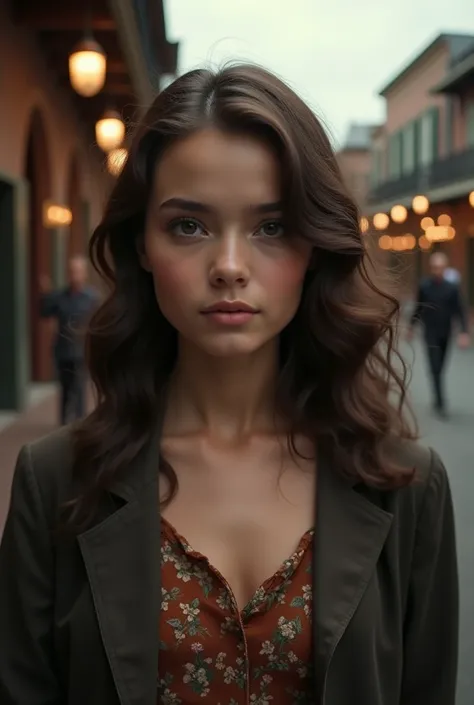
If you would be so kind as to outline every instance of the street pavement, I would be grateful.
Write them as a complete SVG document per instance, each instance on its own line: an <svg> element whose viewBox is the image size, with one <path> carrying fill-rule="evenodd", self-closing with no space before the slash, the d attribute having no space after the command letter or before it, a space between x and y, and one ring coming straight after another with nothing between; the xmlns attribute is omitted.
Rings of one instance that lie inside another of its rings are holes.
<svg viewBox="0 0 474 705"><path fill-rule="evenodd" d="M447 468L451 484L456 515L461 594L460 664L457 705L472 705L474 701L474 349L467 351L459 351L453 348L446 378L450 407L450 417L448 421L441 421L432 414L430 393L423 352L417 342L412 346L404 345L403 352L405 359L411 363L413 370L410 393L419 422L423 442L435 448L441 456ZM55 427L57 402L53 394L46 400L32 408L12 425L0 432L0 456L2 464L0 475L0 533L3 525L8 503L10 483L16 456L21 446L50 431Z"/></svg>

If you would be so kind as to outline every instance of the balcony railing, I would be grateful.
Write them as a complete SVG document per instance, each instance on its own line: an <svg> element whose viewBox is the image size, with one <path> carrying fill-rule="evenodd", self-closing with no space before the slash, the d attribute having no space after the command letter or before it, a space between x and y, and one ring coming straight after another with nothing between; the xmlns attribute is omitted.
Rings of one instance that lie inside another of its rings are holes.
<svg viewBox="0 0 474 705"><path fill-rule="evenodd" d="M375 202L388 200L417 191L419 180L419 176L418 172L413 172L412 174L404 176L398 179L386 181L371 189L369 195L369 202Z"/></svg>
<svg viewBox="0 0 474 705"><path fill-rule="evenodd" d="M403 176L395 180L386 181L371 189L369 195L369 203L375 203L414 195L418 192L424 193L430 190L466 180L474 177L474 147L438 160L426 167L415 171L411 174Z"/></svg>
<svg viewBox="0 0 474 705"><path fill-rule="evenodd" d="M433 163L430 175L430 187L432 188L452 183L458 181L462 181L474 177L474 148L472 148L450 156Z"/></svg>

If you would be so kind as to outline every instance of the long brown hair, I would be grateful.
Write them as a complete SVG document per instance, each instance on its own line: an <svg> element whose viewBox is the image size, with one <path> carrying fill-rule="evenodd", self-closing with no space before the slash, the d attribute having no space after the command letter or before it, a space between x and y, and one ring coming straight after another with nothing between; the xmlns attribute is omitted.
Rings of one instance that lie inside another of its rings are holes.
<svg viewBox="0 0 474 705"><path fill-rule="evenodd" d="M91 240L90 253L94 266L110 286L110 292L91 322L87 338L89 369L99 399L95 410L75 431L75 474L84 489L74 502L70 522L76 527L91 520L102 493L147 443L154 428L159 398L172 371L177 353L177 334L159 310L150 275L141 268L135 243L142 236L154 169L166 146L208 125L255 135L271 141L278 153L282 166L284 211L292 230L313 243L312 263L306 275L301 302L296 316L281 335L281 365L278 383L278 402L292 429L288 439L292 448L295 434L303 432L331 449L335 469L353 479L382 488L396 488L409 482L413 473L395 465L387 449L386 438L410 438L414 436L402 413L406 372L403 362L396 361L395 332L399 308L397 300L380 289L369 271L368 253L360 229L358 208L348 193L324 129L309 108L289 87L269 72L251 65L234 65L217 72L194 70L179 78L157 97L134 136L127 162L113 190L104 215ZM175 493L178 481L172 468L165 461L160 465Z"/></svg>

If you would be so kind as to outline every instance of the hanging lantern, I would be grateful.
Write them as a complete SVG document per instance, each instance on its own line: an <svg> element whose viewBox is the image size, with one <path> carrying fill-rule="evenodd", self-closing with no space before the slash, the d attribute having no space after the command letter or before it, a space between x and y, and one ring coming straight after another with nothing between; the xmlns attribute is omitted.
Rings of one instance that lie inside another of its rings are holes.
<svg viewBox="0 0 474 705"><path fill-rule="evenodd" d="M392 219L395 223L402 223L406 220L407 216L407 209L402 205L396 205L392 207L390 215Z"/></svg>
<svg viewBox="0 0 474 705"><path fill-rule="evenodd" d="M428 210L430 205L429 201L427 197L423 195L418 195L413 198L412 205L413 210L416 214L421 215L425 214Z"/></svg>
<svg viewBox="0 0 474 705"><path fill-rule="evenodd" d="M470 204L474 209L474 191L473 191L469 193L468 199Z"/></svg>
<svg viewBox="0 0 474 705"><path fill-rule="evenodd" d="M374 227L378 230L385 230L388 226L390 221L389 216L385 213L378 213L373 216L373 223Z"/></svg>
<svg viewBox="0 0 474 705"><path fill-rule="evenodd" d="M109 172L112 176L116 177L120 174L122 170L128 155L127 149L123 148L118 148L110 151L107 155L107 167Z"/></svg>
<svg viewBox="0 0 474 705"><path fill-rule="evenodd" d="M96 124L95 130L96 134L96 140L98 145L103 151L107 153L121 146L125 135L125 125L119 114L115 111L107 111L104 115Z"/></svg>
<svg viewBox="0 0 474 705"><path fill-rule="evenodd" d="M85 39L78 44L71 53L69 57L69 74L70 82L74 90L80 95L86 97L91 97L99 93L102 89L104 85L106 76L106 54L100 45L94 39Z"/></svg>

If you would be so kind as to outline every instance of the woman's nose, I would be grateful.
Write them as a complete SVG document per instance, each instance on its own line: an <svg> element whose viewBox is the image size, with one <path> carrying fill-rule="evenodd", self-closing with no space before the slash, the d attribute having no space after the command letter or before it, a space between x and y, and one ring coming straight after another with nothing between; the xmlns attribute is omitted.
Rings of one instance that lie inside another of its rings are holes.
<svg viewBox="0 0 474 705"><path fill-rule="evenodd" d="M249 277L248 248L248 244L236 237L224 238L217 244L215 254L210 272L210 281L213 286L244 286L248 283Z"/></svg>

